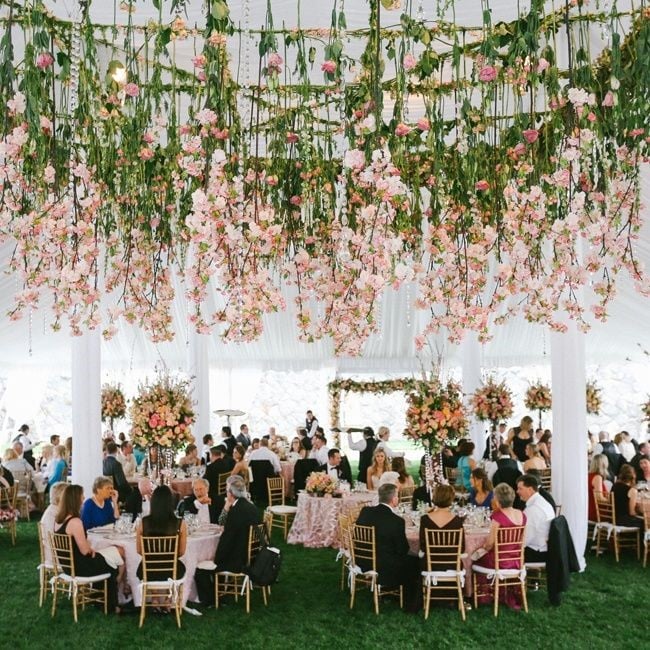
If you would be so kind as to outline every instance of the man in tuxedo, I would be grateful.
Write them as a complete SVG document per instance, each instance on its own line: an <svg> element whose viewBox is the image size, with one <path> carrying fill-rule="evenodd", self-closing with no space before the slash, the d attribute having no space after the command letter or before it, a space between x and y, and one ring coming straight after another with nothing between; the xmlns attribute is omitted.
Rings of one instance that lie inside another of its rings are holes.
<svg viewBox="0 0 650 650"><path fill-rule="evenodd" d="M226 454L226 447L221 445L210 448L210 455L211 461L207 466L205 470L204 477L209 483L209 496L214 500L218 493L218 479L220 474L230 474L235 464L234 459Z"/></svg>
<svg viewBox="0 0 650 650"><path fill-rule="evenodd" d="M506 483L516 491L516 482L519 476L523 474L522 468L520 462L513 457L510 445L504 443L499 446L499 455L496 462L496 471L492 472L488 471L488 475L494 486L501 482Z"/></svg>
<svg viewBox="0 0 650 650"><path fill-rule="evenodd" d="M213 502L209 495L209 482L203 478L196 478L192 485L193 495L188 496L181 500L177 508L178 515L182 517L185 513L196 514L201 524L217 523L220 512Z"/></svg>
<svg viewBox="0 0 650 650"><path fill-rule="evenodd" d="M225 526L218 544L214 560L218 571L242 572L247 565L248 555L248 543L250 526L261 524L261 518L257 507L246 498L247 494L244 480L238 476L231 476L227 482L227 496L223 511L220 517L220 522Z"/></svg>
<svg viewBox="0 0 650 650"><path fill-rule="evenodd" d="M102 475L112 479L114 488L117 490L120 502L124 502L130 494L132 489L125 476L123 468L117 457L117 452L118 448L116 443L111 440L106 445L106 455L103 461Z"/></svg>
<svg viewBox="0 0 650 650"><path fill-rule="evenodd" d="M378 488L379 505L363 507L357 521L357 525L374 527L375 531L376 568L379 574L378 581L381 586L387 588L394 588L403 584L406 592L406 601L411 609L419 591L417 558L409 555L409 545L405 532L405 520L394 512L394 508L399 504L398 488L393 484L384 484ZM360 561L360 568L365 571L371 569Z"/></svg>
<svg viewBox="0 0 650 650"><path fill-rule="evenodd" d="M201 464L206 465L211 462L210 454L210 450L214 444L214 440L212 434L205 434L202 439L202 446L200 454Z"/></svg>
<svg viewBox="0 0 650 650"><path fill-rule="evenodd" d="M232 453L237 442L235 438L232 434L231 427L229 426L222 426L222 437L223 439L221 443L224 447L225 445L227 455L232 456Z"/></svg>
<svg viewBox="0 0 650 650"><path fill-rule="evenodd" d="M242 424L240 427L240 432L236 438L237 443L241 444L246 450L251 444L251 439L249 431L247 424Z"/></svg>
<svg viewBox="0 0 650 650"><path fill-rule="evenodd" d="M349 464L342 463L342 457L339 449L333 448L328 451L328 460L326 464L319 466L319 471L327 473L330 476L335 480L341 480L346 481L351 484L352 480Z"/></svg>

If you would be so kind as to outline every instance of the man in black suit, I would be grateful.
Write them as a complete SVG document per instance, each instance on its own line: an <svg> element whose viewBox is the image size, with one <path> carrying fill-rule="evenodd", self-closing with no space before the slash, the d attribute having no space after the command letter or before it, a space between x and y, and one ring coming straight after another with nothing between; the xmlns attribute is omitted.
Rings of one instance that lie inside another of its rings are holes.
<svg viewBox="0 0 650 650"><path fill-rule="evenodd" d="M319 466L319 471L326 473L336 480L346 481L351 484L352 482L352 477L349 465L342 463L342 457L339 449L333 448L328 451L328 461L326 464Z"/></svg>
<svg viewBox="0 0 650 650"><path fill-rule="evenodd" d="M218 493L218 479L220 474L230 474L235 464L234 459L226 454L226 447L221 445L210 448L210 455L211 461L207 466L205 470L204 477L209 483L209 495L214 500Z"/></svg>
<svg viewBox="0 0 650 650"><path fill-rule="evenodd" d="M220 517L220 523L224 523L224 529L218 544L214 560L218 571L242 572L247 565L248 555L248 543L250 526L261 524L261 517L256 506L247 499L246 487L243 479L238 476L231 476L227 482L227 496L223 511Z"/></svg>
<svg viewBox="0 0 650 650"><path fill-rule="evenodd" d="M242 445L246 450L250 446L251 442L251 438L247 424L242 424L240 427L240 432L236 438L236 442Z"/></svg>
<svg viewBox="0 0 650 650"><path fill-rule="evenodd" d="M218 523L218 519L221 509L216 507L209 495L209 482L203 478L197 478L192 483L193 494L186 497L181 500L178 505L177 510L178 515L182 517L186 513L198 515L199 521L202 524L210 523L214 524Z"/></svg>
<svg viewBox="0 0 650 650"><path fill-rule="evenodd" d="M117 458L117 444L113 441L109 441L106 446L106 450L107 454L103 461L102 475L112 479L114 488L117 490L120 502L124 502L132 491L132 489L126 478L121 464Z"/></svg>
<svg viewBox="0 0 650 650"><path fill-rule="evenodd" d="M516 491L516 481L522 474L518 461L512 457L512 451L510 446L502 443L499 447L499 456L496 461L497 469L492 478L493 486L502 483L506 483Z"/></svg>
<svg viewBox="0 0 650 650"><path fill-rule="evenodd" d="M357 525L370 526L375 528L376 566L379 576L378 581L381 586L387 588L394 588L402 584L405 589L405 597L408 609L415 609L419 591L417 558L409 555L409 545L405 532L405 520L392 510L399 504L398 488L392 484L383 484L378 491L379 505L363 508L357 520ZM365 571L371 569L360 561L360 568Z"/></svg>
<svg viewBox="0 0 650 650"><path fill-rule="evenodd" d="M237 442L235 438L232 434L231 427L229 426L222 426L222 437L223 439L221 443L226 449L227 455L231 456L235 446L236 446Z"/></svg>

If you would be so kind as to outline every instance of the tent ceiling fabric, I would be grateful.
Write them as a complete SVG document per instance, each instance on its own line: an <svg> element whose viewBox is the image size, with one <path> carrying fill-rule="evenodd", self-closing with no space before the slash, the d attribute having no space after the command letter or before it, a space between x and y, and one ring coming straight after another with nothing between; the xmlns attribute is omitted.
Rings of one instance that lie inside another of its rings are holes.
<svg viewBox="0 0 650 650"><path fill-rule="evenodd" d="M383 370L390 372L414 371L442 354L449 363L458 363L459 348L448 343L442 335L431 341L431 348L418 355L413 340L424 322L422 314L406 306L414 299L408 286L386 293L381 308L381 328L366 344L362 359L335 359L331 340L305 343L299 341L293 315L290 310L265 316L263 334L257 342L243 344L223 343L216 332L211 338L209 352L212 365L226 367L242 365L294 369L333 364L341 371L357 372ZM647 335L650 303L635 292L628 279L620 277L619 294L613 303L609 322L596 324L588 335L587 353L589 362L623 361L627 358L642 359L644 345L650 346ZM5 317L0 322L0 354L4 366L68 367L70 356L70 338L66 331L55 333L50 330L51 315L47 309L42 309L19 321L12 321ZM103 363L107 366L131 365L141 367L163 362L170 368L185 367L187 356L187 306L180 290L174 309L176 338L172 343L152 344L139 329L124 325L113 339L102 344ZM538 362L549 346L549 337L544 327L521 320L513 320L495 329L493 339L483 346L483 364L488 367ZM300 23L302 27L329 28L333 3L290 0L272 0L274 25L290 28ZM250 9L249 25L253 28L263 27L267 8L267 0L249 0L245 2L229 2L231 16L235 24L243 23L245 7ZM90 7L91 22L108 25L126 22L126 14L117 2L95 0ZM477 0L458 0L447 11L457 24L481 26L482 3ZM345 12L349 30L368 27L368 0L345 2ZM512 20L531 3L523 2L519 8L510 0L491 0L492 22ZM11 305L17 282L11 276L3 275L0 279L0 313L6 313ZM152 2L138 2L132 20L143 25L160 17ZM189 26L204 24L204 1L191 0L186 3L186 21ZM177 61L190 70L195 52L193 38L175 45ZM77 3L72 0L46 2L56 16L67 17L75 15ZM643 222L647 222L650 199L650 170L646 164L642 171ZM650 266L650 229L646 223L642 230L638 250L642 262ZM399 23L399 12L383 12L384 26ZM173 20L169 2L164 2L163 20ZM0 258L6 261L11 254L11 246L5 246L0 252ZM237 49L234 42L230 44L233 66L237 66ZM602 49L602 40L594 28L594 48ZM433 19L433 11L423 2L425 15ZM630 7L630 2L618 2L620 10ZM322 77L319 66L314 66L314 74Z"/></svg>

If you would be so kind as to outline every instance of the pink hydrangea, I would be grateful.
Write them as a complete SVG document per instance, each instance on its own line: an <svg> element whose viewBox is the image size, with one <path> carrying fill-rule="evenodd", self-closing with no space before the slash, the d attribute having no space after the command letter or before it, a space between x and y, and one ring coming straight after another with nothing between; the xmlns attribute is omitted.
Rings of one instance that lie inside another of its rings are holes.
<svg viewBox="0 0 650 650"><path fill-rule="evenodd" d="M331 60L327 60L322 63L321 69L323 72L332 74L336 72L337 66L335 61Z"/></svg>
<svg viewBox="0 0 650 650"><path fill-rule="evenodd" d="M410 71L414 69L417 64L417 60L413 54L409 52L404 57L403 62L403 66L406 71Z"/></svg>
<svg viewBox="0 0 650 650"><path fill-rule="evenodd" d="M125 84L124 91L125 95L134 98L139 96L140 90L138 85L132 82Z"/></svg>
<svg viewBox="0 0 650 650"><path fill-rule="evenodd" d="M491 66L484 66L479 72L479 81L488 83L495 80L497 76L497 71L495 67Z"/></svg>
<svg viewBox="0 0 650 650"><path fill-rule="evenodd" d="M403 137L408 135L411 131L413 129L407 125L403 123L399 123L395 129L395 135L399 137Z"/></svg>
<svg viewBox="0 0 650 650"><path fill-rule="evenodd" d="M39 69L43 70L49 67L53 64L54 60L53 56L48 52L43 52L37 56L36 61L36 65Z"/></svg>
<svg viewBox="0 0 650 650"><path fill-rule="evenodd" d="M527 143L531 144L538 140L539 133L536 129L525 129L522 134Z"/></svg>

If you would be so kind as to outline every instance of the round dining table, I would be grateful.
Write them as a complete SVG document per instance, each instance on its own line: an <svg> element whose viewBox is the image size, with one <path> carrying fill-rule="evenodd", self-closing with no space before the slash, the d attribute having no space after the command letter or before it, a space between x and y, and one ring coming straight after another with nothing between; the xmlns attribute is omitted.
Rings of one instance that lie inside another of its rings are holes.
<svg viewBox="0 0 650 650"><path fill-rule="evenodd" d="M188 536L185 554L180 558L185 566L185 572L183 590L183 607L188 601L193 602L198 601L198 597L194 577L198 563L207 560L213 560L223 528L209 523L204 525ZM112 525L88 530L88 539L94 550L99 551L108 546L120 546L125 550L126 570L126 579L130 587L135 607L139 607L141 603L140 581L137 576L137 570L142 558L137 552L135 532L125 534L116 532Z"/></svg>
<svg viewBox="0 0 650 650"><path fill-rule="evenodd" d="M338 498L330 496L317 497L304 492L299 493L297 503L297 511L287 541L291 544L300 544L310 548L318 548L329 547L338 548L340 544L338 525L338 515L360 505L376 505L378 501L376 492L370 491L368 492L351 492Z"/></svg>

